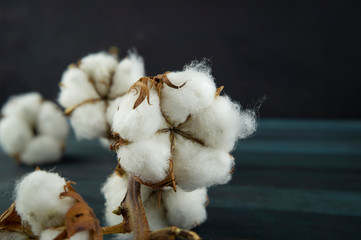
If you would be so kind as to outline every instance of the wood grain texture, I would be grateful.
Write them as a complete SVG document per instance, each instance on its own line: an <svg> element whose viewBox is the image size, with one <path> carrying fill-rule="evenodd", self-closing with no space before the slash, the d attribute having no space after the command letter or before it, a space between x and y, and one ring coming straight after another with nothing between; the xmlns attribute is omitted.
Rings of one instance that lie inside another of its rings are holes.
<svg viewBox="0 0 361 240"><path fill-rule="evenodd" d="M233 154L236 159L236 171L229 185L212 187L209 192L208 221L194 230L204 239L223 239L227 240L244 239L357 239L361 233L361 121L333 121L277 120L263 120L256 135L249 139L239 142ZM67 178L77 182L76 188L103 222L102 214L104 201L100 191L101 185L116 166L116 155L108 150L103 149L97 141L76 141L75 137L70 137L64 158L60 164L43 166L42 169L54 169ZM17 166L0 150L0 212L5 210L11 205L13 187L16 181L25 173L30 172L34 168Z"/></svg>

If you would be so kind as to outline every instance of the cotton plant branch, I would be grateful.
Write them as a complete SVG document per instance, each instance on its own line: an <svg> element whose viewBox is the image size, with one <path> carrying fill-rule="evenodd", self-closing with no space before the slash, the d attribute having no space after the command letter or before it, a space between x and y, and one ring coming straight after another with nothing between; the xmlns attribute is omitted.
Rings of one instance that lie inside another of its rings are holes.
<svg viewBox="0 0 361 240"><path fill-rule="evenodd" d="M127 233L134 232L134 240L176 239L174 237L180 237L185 239L194 240L199 240L200 238L197 234L191 231L178 228L179 227L171 227L155 231L151 231L148 224L147 218L145 214L144 209L140 195L140 188L141 184L132 176L129 176L128 189L126 195L119 208L113 212L115 214L123 216L123 222L118 225L113 226L109 227L102 227L103 235L108 234Z"/></svg>

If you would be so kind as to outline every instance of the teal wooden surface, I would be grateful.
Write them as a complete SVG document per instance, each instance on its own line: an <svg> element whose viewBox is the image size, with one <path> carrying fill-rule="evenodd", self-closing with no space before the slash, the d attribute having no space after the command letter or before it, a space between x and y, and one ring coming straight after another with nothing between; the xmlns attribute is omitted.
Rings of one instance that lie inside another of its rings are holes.
<svg viewBox="0 0 361 240"><path fill-rule="evenodd" d="M261 121L258 131L253 137L239 142L233 154L236 159L236 171L230 183L226 185L213 187L209 191L208 221L195 229L204 239L357 239L361 239L361 121L290 120L269 119ZM95 141L77 141L70 136L64 160L56 165L45 165L43 169L54 169L65 177L77 182L76 188L95 211L101 221L104 201L100 192L100 187L117 163L115 154L104 149ZM0 150L0 211L4 210L11 204L14 183L24 174L33 170L31 167L17 166Z"/></svg>

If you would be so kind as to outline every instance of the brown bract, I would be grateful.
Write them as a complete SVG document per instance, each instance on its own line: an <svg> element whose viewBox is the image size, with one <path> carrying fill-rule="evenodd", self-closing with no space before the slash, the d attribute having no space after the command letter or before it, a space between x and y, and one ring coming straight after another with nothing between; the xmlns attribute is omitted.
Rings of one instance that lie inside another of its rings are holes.
<svg viewBox="0 0 361 240"><path fill-rule="evenodd" d="M22 234L28 237L28 239L37 239L37 238L31 230L30 226L26 224L22 225L22 221L15 208L15 201L0 217L0 232L6 231L15 232Z"/></svg>
<svg viewBox="0 0 361 240"><path fill-rule="evenodd" d="M137 108L147 97L147 101L149 105L150 104L149 97L151 88L155 87L159 96L160 96L161 89L163 88L165 84L172 88L177 89L182 88L186 83L186 82L181 85L182 86L177 86L172 83L171 82L167 76L169 72L165 72L167 73L157 75L152 77L143 77L141 78L131 86L128 92L129 92L134 89L136 91L136 95L139 92L139 95L136 101L133 106L133 109ZM140 92L138 90L137 88L140 88Z"/></svg>
<svg viewBox="0 0 361 240"><path fill-rule="evenodd" d="M64 188L65 192L61 193L60 196L61 198L68 197L74 198L77 202L67 211L65 218L65 225L66 229L53 240L64 240L71 237L77 233L84 231L89 231L90 236L90 240L102 240L103 238L101 229L99 221L93 211L83 199L75 190L72 186L72 182L68 181Z"/></svg>

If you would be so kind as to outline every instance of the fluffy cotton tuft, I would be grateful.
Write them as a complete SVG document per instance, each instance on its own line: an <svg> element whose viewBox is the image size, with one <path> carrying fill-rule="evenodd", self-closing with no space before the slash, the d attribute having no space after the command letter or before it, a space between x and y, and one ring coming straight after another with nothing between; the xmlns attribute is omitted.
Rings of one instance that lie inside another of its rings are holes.
<svg viewBox="0 0 361 240"><path fill-rule="evenodd" d="M183 138L177 136L173 163L174 161L174 172L177 184L181 186L186 191L192 191L198 188L207 187L217 184L226 184L231 178L231 171L234 165L234 161L232 157L228 152L204 147L197 143L194 143Z"/></svg>
<svg viewBox="0 0 361 240"><path fill-rule="evenodd" d="M3 240L28 240L28 237L22 234L16 232L4 231L5 232L0 232L0 239Z"/></svg>
<svg viewBox="0 0 361 240"><path fill-rule="evenodd" d="M62 154L62 150L59 146L59 142L57 141L53 138L43 135L44 136L39 136L32 139L27 145L25 149L20 158L22 162L23 163L27 165L33 165L34 163L41 164L47 163L56 162L61 158Z"/></svg>
<svg viewBox="0 0 361 240"><path fill-rule="evenodd" d="M166 85L162 91L161 98L161 104L163 112L176 124L184 122L188 116L188 115L197 113L202 109L211 105L214 99L216 88L213 77L210 75L210 71L199 71L200 66L197 65L193 66L185 67L185 70L180 72L172 72L167 75L170 81L175 85L180 86L185 83L185 85L177 90Z"/></svg>
<svg viewBox="0 0 361 240"><path fill-rule="evenodd" d="M43 100L40 94L35 92L30 92L32 93L28 93L14 96L10 97L10 98L7 103L3 106L1 112L3 116L15 116L20 118L27 122L30 126L32 126L36 123L39 110L40 107Z"/></svg>
<svg viewBox="0 0 361 240"><path fill-rule="evenodd" d="M60 92L58 100L61 105L67 109L66 113L70 114L70 121L73 128L78 139L108 138L111 128L113 117L118 108L118 106L123 99L122 96L128 91L130 86L144 74L144 64L142 58L134 53L131 53L118 64L117 60L113 55L103 52L91 54L83 58L78 66L73 65L68 69L63 74L60 86Z"/></svg>
<svg viewBox="0 0 361 240"><path fill-rule="evenodd" d="M118 109L114 116L113 121L112 129L125 139L132 141L148 139L156 133L160 128L165 127L165 122L163 117L161 113L159 102L159 98L155 90L151 90L149 99L151 104L145 102L137 107L138 108L134 109L133 108L134 103L139 95L135 95L135 91L133 90L126 95L123 100L120 104Z"/></svg>
<svg viewBox="0 0 361 240"><path fill-rule="evenodd" d="M95 102L97 103L86 104L77 108L72 114L70 118L75 134L78 139L92 139L96 138L100 136L104 136L107 134L108 128L105 116L105 102Z"/></svg>
<svg viewBox="0 0 361 240"><path fill-rule="evenodd" d="M229 97L218 96L214 101L212 105L198 114L194 115L189 123L185 126L184 130L188 132L192 132L195 137L204 140L205 144L213 148L223 149L227 151L231 151L238 138L245 138L254 132L256 128L256 123L254 113L251 111L241 111L239 105L231 101Z"/></svg>
<svg viewBox="0 0 361 240"><path fill-rule="evenodd" d="M23 221L29 223L34 234L39 235L45 229L53 227L63 226L66 212L71 208L75 201L73 198L60 198L58 194L64 192L64 186L66 183L65 179L61 177L57 174L39 170L31 173L22 178L18 183L16 187L16 210Z"/></svg>
<svg viewBox="0 0 361 240"><path fill-rule="evenodd" d="M0 122L0 142L4 151L8 154L12 156L18 155L24 151L28 143L33 137L33 133L30 127L27 122L18 117L14 116L3 118Z"/></svg>
<svg viewBox="0 0 361 240"><path fill-rule="evenodd" d="M96 91L89 81L87 76L84 72L77 68L71 67L66 70L63 74L61 80L60 87L61 91L58 98L58 101L63 107L68 108L80 103L85 100L90 99L95 99L99 97Z"/></svg>
<svg viewBox="0 0 361 240"><path fill-rule="evenodd" d="M128 56L121 61L116 67L112 86L109 95L112 98L127 93L128 89L132 86L134 82L145 75L144 64L142 57L131 51Z"/></svg>
<svg viewBox="0 0 361 240"><path fill-rule="evenodd" d="M165 190L163 194L163 201L168 221L172 225L178 226L182 228L189 229L193 228L199 225L205 221L207 217L206 209L205 208L208 200L207 193L207 189L203 188L190 192L184 192L179 186L176 193L172 190Z"/></svg>
<svg viewBox="0 0 361 240"><path fill-rule="evenodd" d="M91 54L81 59L79 68L87 74L95 83L97 89L101 96L101 97L106 96L110 88L111 80L113 74L118 61L116 59L113 55L103 52Z"/></svg>
<svg viewBox="0 0 361 240"><path fill-rule="evenodd" d="M18 161L28 165L59 161L62 155L69 130L66 120L59 108L52 102L42 100L41 96L37 93L31 93L9 98L11 99L2 107L3 118L0 122L0 143L4 151L13 157Z"/></svg>
<svg viewBox="0 0 361 240"><path fill-rule="evenodd" d="M134 176L137 176L144 181L152 183L158 182L162 180L167 176L169 167L169 160L171 156L169 138L165 133L161 135L156 135L149 139L132 143L128 145L120 147L117 151L117 155L119 159L119 163L126 172Z"/></svg>
<svg viewBox="0 0 361 240"><path fill-rule="evenodd" d="M44 135L54 139L60 142L65 142L66 138L68 134L69 130L68 124L62 113L57 105L49 101L45 101L41 106L37 118L37 124L36 128L39 134L40 135Z"/></svg>

